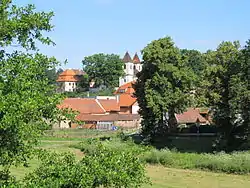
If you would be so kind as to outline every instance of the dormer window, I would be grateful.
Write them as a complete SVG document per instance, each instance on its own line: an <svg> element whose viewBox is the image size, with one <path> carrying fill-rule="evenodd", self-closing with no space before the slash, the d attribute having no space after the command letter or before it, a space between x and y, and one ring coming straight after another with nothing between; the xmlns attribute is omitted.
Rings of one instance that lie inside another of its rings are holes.
<svg viewBox="0 0 250 188"><path fill-rule="evenodd" d="M125 93L125 89L121 89L120 88L119 93Z"/></svg>

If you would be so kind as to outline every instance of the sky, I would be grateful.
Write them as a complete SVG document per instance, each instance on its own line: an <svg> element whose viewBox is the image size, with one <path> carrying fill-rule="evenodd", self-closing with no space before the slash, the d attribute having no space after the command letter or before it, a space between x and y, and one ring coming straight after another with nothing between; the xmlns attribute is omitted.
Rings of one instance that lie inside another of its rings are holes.
<svg viewBox="0 0 250 188"><path fill-rule="evenodd" d="M135 52L139 53L143 48L152 41L167 36L172 37L175 43L179 48L196 49L203 52L209 49L215 49L221 41L230 40L239 40L243 46L245 41L250 39L250 14L249 10L250 4L250 0L147 0L14 0L18 5L35 4L38 11L53 11L55 15L51 23L55 26L53 32L45 34L51 37L56 44L54 47L40 46L42 52L50 56L54 56L60 61L68 60L68 64L61 67L64 68L82 68L81 62L84 57L92 55L96 53L114 53L123 56L127 50L133 56Z"/></svg>

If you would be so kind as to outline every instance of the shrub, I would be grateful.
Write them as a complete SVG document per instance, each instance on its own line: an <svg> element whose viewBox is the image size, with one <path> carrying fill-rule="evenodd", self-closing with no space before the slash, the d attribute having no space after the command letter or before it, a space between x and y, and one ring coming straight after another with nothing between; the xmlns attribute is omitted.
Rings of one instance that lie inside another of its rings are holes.
<svg viewBox="0 0 250 188"><path fill-rule="evenodd" d="M69 153L60 154L54 153L50 153L46 152L41 155L41 159L42 163L35 171L31 173L24 179L24 183L25 187L38 187L73 188L78 187L91 188L103 186L104 187L139 187L145 183L149 183L148 179L145 175L145 171L144 164L140 162L133 152L125 151L120 152L115 150L113 151L104 147L103 145L98 145L96 150L90 154L86 155L81 161L76 161L74 155Z"/></svg>

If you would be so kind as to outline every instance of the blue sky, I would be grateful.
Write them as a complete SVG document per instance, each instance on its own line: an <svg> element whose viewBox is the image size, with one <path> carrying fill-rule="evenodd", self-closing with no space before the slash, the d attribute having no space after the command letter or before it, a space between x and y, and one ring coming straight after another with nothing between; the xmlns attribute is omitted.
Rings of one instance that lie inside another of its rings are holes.
<svg viewBox="0 0 250 188"><path fill-rule="evenodd" d="M250 0L146 0L15 0L18 4L22 5L30 3L35 4L38 10L49 11L54 11L55 15L53 22L55 28L53 32L48 35L57 43L56 47L41 47L41 51L48 55L57 57L61 61L68 59L68 64L62 68L81 68L81 60L85 57L97 53L114 53L122 56L127 50L133 54L140 51L151 41L166 36L171 36L174 40L177 46L181 48L196 49L202 51L209 49L215 49L218 44L224 40L240 40L243 46L246 40L250 38L250 14L249 10L250 4Z"/></svg>

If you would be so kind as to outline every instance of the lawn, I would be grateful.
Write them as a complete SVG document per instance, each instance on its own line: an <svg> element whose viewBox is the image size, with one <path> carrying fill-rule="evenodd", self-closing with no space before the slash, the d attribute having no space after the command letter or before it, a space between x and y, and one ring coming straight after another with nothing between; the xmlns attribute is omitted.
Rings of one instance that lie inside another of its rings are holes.
<svg viewBox="0 0 250 188"><path fill-rule="evenodd" d="M150 188L184 188L182 187L189 188L201 188L199 187L208 188L235 188L233 187L242 188L246 188L250 187L250 175L230 175L222 173L215 173L196 170L189 170L169 168L159 165L147 165L147 168L146 168L148 176L150 177L153 184L152 186L148 185L142 186L146 188L152 187ZM50 140L46 139L41 141L40 147L47 149L61 152L68 151L75 153L78 159L83 158L83 154L80 150L70 147L80 141L73 139L69 138L66 140L56 140L54 139ZM16 168L12 168L12 173L19 179L24 177L25 173L29 172L33 169L38 165L38 160L34 159L30 161L30 167L28 168L20 167Z"/></svg>

